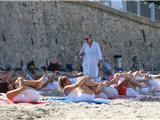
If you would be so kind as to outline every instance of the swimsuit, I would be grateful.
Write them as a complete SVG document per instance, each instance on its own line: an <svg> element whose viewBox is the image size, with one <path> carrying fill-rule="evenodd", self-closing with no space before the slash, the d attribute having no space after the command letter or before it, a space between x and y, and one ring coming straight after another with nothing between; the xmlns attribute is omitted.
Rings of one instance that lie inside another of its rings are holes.
<svg viewBox="0 0 160 120"><path fill-rule="evenodd" d="M82 101L87 101L85 102L90 101L94 101L95 97L95 96L94 92L93 94L90 94L78 92L74 90L73 91L69 93L66 97L67 100L75 102Z"/></svg>
<svg viewBox="0 0 160 120"><path fill-rule="evenodd" d="M38 101L40 97L39 92L34 89L30 88L26 88L25 90L13 98L13 102L28 102L26 103L31 102L37 102Z"/></svg>

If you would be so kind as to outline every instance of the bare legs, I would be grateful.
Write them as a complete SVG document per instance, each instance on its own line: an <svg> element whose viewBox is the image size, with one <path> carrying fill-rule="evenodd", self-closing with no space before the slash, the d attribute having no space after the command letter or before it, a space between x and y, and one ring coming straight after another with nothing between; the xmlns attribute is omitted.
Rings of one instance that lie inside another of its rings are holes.
<svg viewBox="0 0 160 120"><path fill-rule="evenodd" d="M24 80L24 78L22 77L17 78L16 82L17 88L8 92L7 93L7 97L9 100L13 100L15 96L16 96L25 90L26 86L28 86L36 88L41 88L45 81L44 80L46 76L46 74L44 74L40 79L36 80Z"/></svg>
<svg viewBox="0 0 160 120"><path fill-rule="evenodd" d="M95 94L96 94L100 93L103 87L109 86L113 84L116 84L118 81L119 77L118 76L116 77L110 81L106 81L99 83L94 82L90 80L90 79L85 81L84 84L85 85L92 88L93 89Z"/></svg>
<svg viewBox="0 0 160 120"><path fill-rule="evenodd" d="M25 86L29 86L35 88L41 88L43 85L45 81L44 78L45 80L46 74L44 74L40 79L36 80L24 80L24 78L22 77L17 78L16 82L15 83L16 85L19 84L19 81L23 81Z"/></svg>
<svg viewBox="0 0 160 120"><path fill-rule="evenodd" d="M22 79L21 78L18 82L17 80L18 88L13 90L12 90L8 92L7 93L6 95L9 100L13 100L15 96L16 96L21 93L21 92L25 90L25 87Z"/></svg>

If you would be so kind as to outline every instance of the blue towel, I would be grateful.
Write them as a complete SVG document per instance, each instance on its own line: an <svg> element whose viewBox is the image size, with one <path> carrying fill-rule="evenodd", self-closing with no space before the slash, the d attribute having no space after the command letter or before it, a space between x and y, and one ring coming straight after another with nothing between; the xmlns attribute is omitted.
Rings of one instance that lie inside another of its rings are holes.
<svg viewBox="0 0 160 120"><path fill-rule="evenodd" d="M108 104L111 102L109 100L105 99L96 99L93 101L84 101L91 104L93 103L96 104ZM64 98L60 97L62 98L49 98L46 100L44 101L54 101L59 102L72 103L73 101L68 100L63 97ZM76 103L80 102L82 101L79 101L75 102L74 103Z"/></svg>

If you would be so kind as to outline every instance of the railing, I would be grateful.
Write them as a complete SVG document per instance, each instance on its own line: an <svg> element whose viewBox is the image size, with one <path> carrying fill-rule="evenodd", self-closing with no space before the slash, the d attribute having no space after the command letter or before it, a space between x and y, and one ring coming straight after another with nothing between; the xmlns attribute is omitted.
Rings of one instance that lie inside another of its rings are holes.
<svg viewBox="0 0 160 120"><path fill-rule="evenodd" d="M103 4L111 7L125 12L129 12L138 15L136 16L140 16L153 20L151 21L155 21L160 22L160 6L153 4L155 3L142 2L139 0L135 1L119 0L120 1L116 0L90 0L93 1L99 2Z"/></svg>

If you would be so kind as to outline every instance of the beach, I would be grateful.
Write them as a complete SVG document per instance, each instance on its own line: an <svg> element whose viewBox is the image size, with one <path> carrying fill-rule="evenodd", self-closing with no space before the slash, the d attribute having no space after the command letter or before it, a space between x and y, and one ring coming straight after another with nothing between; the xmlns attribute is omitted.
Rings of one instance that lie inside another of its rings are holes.
<svg viewBox="0 0 160 120"><path fill-rule="evenodd" d="M151 98L145 98L141 100L131 99L125 99L121 98L119 99L109 100L112 101L108 104L90 104L81 102L79 103L73 103L55 102L43 104L30 104L26 103L12 104L1 104L0 107L0 120L65 120L63 119L72 120L121 120L125 119L126 120L156 120L160 119L160 112L159 107L160 109L160 104L159 99Z"/></svg>

